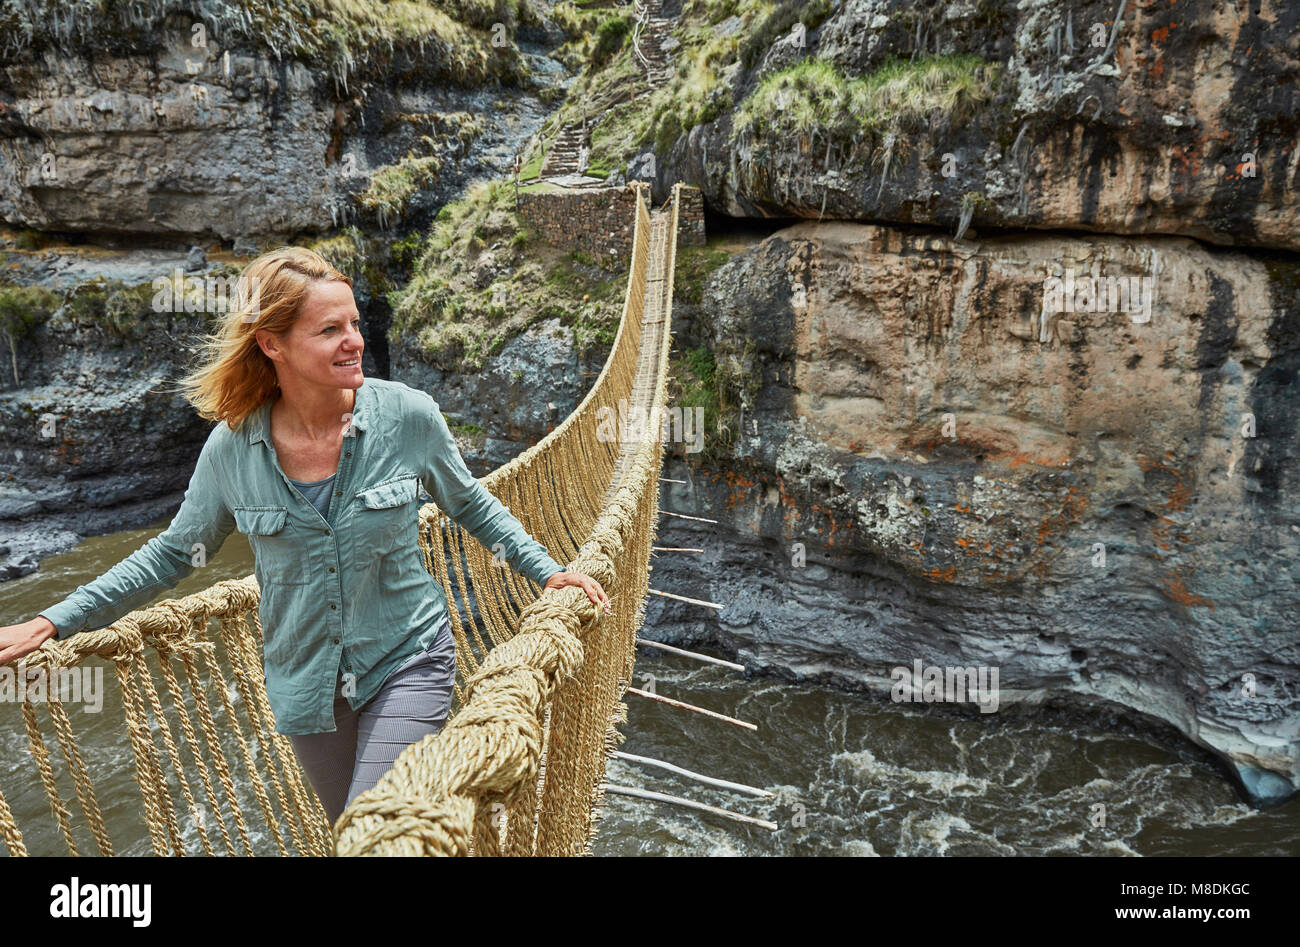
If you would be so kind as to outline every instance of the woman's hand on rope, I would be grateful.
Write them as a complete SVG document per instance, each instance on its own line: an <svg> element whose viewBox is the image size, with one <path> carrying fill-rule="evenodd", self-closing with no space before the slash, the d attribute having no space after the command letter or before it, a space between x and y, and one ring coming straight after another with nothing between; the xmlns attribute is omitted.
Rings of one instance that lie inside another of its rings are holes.
<svg viewBox="0 0 1300 947"><path fill-rule="evenodd" d="M53 637L56 630L54 625L46 618L39 616L31 620L17 625L0 627L0 666L17 660L36 650L48 639Z"/></svg>
<svg viewBox="0 0 1300 947"><path fill-rule="evenodd" d="M592 577L583 573L568 571L562 571L554 574L548 579L544 587L548 589L556 589L568 586L579 586L585 591L591 601L601 606L607 614L610 609L610 599L598 581Z"/></svg>

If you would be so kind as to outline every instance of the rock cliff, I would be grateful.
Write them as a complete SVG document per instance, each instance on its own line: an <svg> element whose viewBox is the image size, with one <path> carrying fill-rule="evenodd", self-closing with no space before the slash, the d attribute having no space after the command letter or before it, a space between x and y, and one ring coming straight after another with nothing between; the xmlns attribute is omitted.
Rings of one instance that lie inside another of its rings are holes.
<svg viewBox="0 0 1300 947"><path fill-rule="evenodd" d="M718 96L736 103L712 121L700 123L658 157L655 193L661 199L676 179L699 186L713 209L735 216L796 216L923 223L956 232L965 222L1001 228L1078 229L1117 234L1182 234L1212 243L1300 249L1296 220L1300 117L1300 7L1278 0L1242 5L1207 0L1058 3L1048 0L913 3L908 0L844 0L820 25L800 35L797 9L787 18L793 28L768 45L752 69L734 63Z"/></svg>
<svg viewBox="0 0 1300 947"><path fill-rule="evenodd" d="M730 529L765 540L747 564L733 550L705 597L729 604L718 620L723 639L760 663L866 687L890 686L889 670L923 656L927 664L1000 667L1002 693L1037 699L1059 692L1106 698L1168 723L1232 763L1255 798L1282 798L1300 775L1297 694L1300 642L1294 630L1300 539L1296 419L1287 407L1300 357L1300 266L1207 247L1191 239L1019 235L967 241L873 225L807 222L782 230L720 269L705 288L701 342L724 360L739 360L756 381L728 464L692 470L692 488L674 487L666 508L722 519ZM1084 280L1139 271L1157 274L1150 310L1043 312L1044 283L1064 266ZM683 566L656 582L697 595L700 570Z"/></svg>

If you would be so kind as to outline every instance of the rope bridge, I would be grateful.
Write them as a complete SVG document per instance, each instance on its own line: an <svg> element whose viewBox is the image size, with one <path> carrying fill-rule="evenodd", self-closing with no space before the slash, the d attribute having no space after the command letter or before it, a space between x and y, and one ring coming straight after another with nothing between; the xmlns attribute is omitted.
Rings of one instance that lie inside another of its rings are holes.
<svg viewBox="0 0 1300 947"><path fill-rule="evenodd" d="M656 423L665 404L679 188L667 209L650 214L645 188L637 187L635 231L624 311L608 362L579 407L545 438L481 481L567 569L595 576L611 597L607 616L577 586L549 591L495 563L492 554L429 503L420 510L419 541L426 566L447 592L459 666L451 712L442 731L406 748L376 786L356 798L332 828L286 737L276 732L264 689L258 583L250 576L131 612L106 628L47 642L24 661L51 681L80 667L111 664L118 685L105 702L104 713L121 711L141 800L138 809L154 854L445 855L589 855L601 808L606 756L617 747L648 585L649 557L658 517L658 481L663 449ZM122 757L119 746L81 748L56 686L42 700L26 694L20 706L27 742L55 826L71 854L116 854L100 803L109 799L115 827L124 824L129 783L115 773L97 788L86 763ZM13 856L29 852L0 780L0 844ZM618 437L620 415L655 419L644 438ZM65 768L58 779L36 705L44 706ZM24 777L23 797L33 793L30 765L7 773ZM43 841L55 832L38 819Z"/></svg>

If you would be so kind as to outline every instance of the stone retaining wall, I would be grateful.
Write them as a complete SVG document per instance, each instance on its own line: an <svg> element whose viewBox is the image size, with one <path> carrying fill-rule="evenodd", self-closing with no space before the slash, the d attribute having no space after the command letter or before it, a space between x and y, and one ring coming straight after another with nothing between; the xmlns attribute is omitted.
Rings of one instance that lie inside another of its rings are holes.
<svg viewBox="0 0 1300 947"><path fill-rule="evenodd" d="M611 258L617 258L619 266L625 266L630 257L635 225L636 194L632 186L571 191L529 192L519 194L519 213L547 244L563 249L579 250L592 255L599 264L610 268Z"/></svg>
<svg viewBox="0 0 1300 947"><path fill-rule="evenodd" d="M690 245L702 245L706 243L704 209L701 189L696 187L682 184L674 185L674 191L680 196L681 204L679 209L677 242L679 246Z"/></svg>

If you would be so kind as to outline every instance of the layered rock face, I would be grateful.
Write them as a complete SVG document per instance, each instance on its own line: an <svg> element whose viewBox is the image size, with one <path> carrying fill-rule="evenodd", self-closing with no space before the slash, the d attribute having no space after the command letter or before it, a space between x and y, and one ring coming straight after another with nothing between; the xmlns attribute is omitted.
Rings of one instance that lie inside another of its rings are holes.
<svg viewBox="0 0 1300 947"><path fill-rule="evenodd" d="M350 87L320 68L272 52L242 37L225 42L205 31L202 46L195 46L196 30L206 24L197 14L185 13L138 32L132 43L92 48L93 38L71 49L47 47L25 50L0 60L0 134L9 141L0 152L0 218L12 224L50 231L273 243L300 231L323 232L350 222L390 224L400 215L429 216L471 179L503 170L514 148L532 132L547 110L534 98L492 83L454 83L437 51L397 50L380 75L354 76ZM376 220L360 220L352 195L364 194L378 171L402 177L412 172L411 160L424 161L412 194L376 190L370 208ZM524 55L544 81L549 59L530 52ZM545 39L545 31L519 29L519 38ZM522 62L513 44L499 52ZM492 106L498 99L511 103L508 109Z"/></svg>
<svg viewBox="0 0 1300 947"><path fill-rule="evenodd" d="M867 77L893 57L972 56L984 63L992 94L962 114L923 102L923 115L874 130L785 126L781 106L793 115L790 99L780 100L755 128L744 127L735 108L693 130L660 159L654 189L659 200L677 179L701 187L711 208L733 216L797 216L923 223L955 231L967 211L977 227L1076 229L1129 234L1184 234L1211 243L1300 249L1297 226L1300 110L1300 7L1278 0L1243 5L1206 0L1062 4L1047 0L915 4L909 0L847 0L799 45L793 35L775 42L754 70L733 69L728 80L737 105L768 77L808 55L849 77Z"/></svg>
<svg viewBox="0 0 1300 947"><path fill-rule="evenodd" d="M60 234L72 242L37 250L18 233L0 235L1 289L40 287L56 294L47 318L10 324L7 298L0 300L0 580L30 573L44 556L71 548L84 536L145 525L175 510L209 428L167 384L188 369L197 335L210 327L203 313L158 312L150 305L151 283L178 272L201 279L228 270L203 255L235 265L281 243L307 244L345 224L359 225L343 242L355 258L339 264L351 277L367 340L365 372L387 375L388 256L361 242L401 219L418 228L471 181L504 173L514 150L532 134L550 109L539 93L559 81L560 66L543 53L561 38L552 23L513 26L496 62L456 65L465 48L412 38L347 62L347 76L285 52L302 49L274 31L302 28L293 11L250 24L225 0L190 9L174 0L87 11L88 20L70 20L69 4L37 2L0 13L0 219L10 226ZM500 420L514 432L546 433L546 417L532 415L533 399L519 399ZM459 81L453 73L466 67L494 74L494 80ZM30 36L11 27L24 22L40 27Z"/></svg>
<svg viewBox="0 0 1300 947"><path fill-rule="evenodd" d="M999 667L1003 702L1062 694L1108 699L1174 726L1233 765L1253 799L1286 797L1300 777L1300 639L1293 624L1300 598L1297 418L1290 406L1300 355L1300 266L1202 246L1185 238L1014 236L966 241L869 225L806 222L780 231L714 274L703 299L712 325L701 340L759 380L727 470L692 470L692 488L675 487L666 507L720 518L739 533L766 539L754 556L731 554L716 573L723 637L758 664L862 687L891 687L890 668L914 664ZM1143 302L1110 311L1107 278L1149 276ZM661 587L699 589L699 571L666 558ZM1060 276L1074 274L1073 312L1057 311Z"/></svg>

